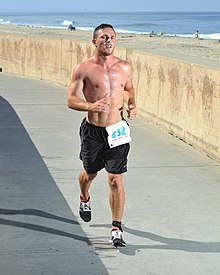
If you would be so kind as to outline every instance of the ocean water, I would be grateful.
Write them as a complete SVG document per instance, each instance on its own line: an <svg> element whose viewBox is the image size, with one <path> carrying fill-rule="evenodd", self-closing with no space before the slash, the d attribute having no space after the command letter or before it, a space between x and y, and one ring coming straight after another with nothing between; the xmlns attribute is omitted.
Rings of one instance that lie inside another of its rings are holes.
<svg viewBox="0 0 220 275"><path fill-rule="evenodd" d="M0 24L27 25L37 27L62 28L67 28L72 21L77 30L93 30L95 26L101 23L109 23L113 25L117 32L140 34L148 34L153 30L157 35L162 31L165 35L172 36L194 37L195 32L199 30L200 37L206 39L220 39L220 12L43 12L31 12L27 13L15 12L0 12Z"/></svg>

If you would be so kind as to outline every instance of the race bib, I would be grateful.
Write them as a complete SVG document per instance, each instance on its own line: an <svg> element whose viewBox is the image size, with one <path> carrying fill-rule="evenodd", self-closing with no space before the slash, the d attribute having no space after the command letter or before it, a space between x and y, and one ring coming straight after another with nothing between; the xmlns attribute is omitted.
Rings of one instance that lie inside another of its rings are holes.
<svg viewBox="0 0 220 275"><path fill-rule="evenodd" d="M126 121L123 120L113 125L107 126L106 129L108 133L108 143L110 147L111 148L116 147L123 144L131 142L130 131L130 129Z"/></svg>

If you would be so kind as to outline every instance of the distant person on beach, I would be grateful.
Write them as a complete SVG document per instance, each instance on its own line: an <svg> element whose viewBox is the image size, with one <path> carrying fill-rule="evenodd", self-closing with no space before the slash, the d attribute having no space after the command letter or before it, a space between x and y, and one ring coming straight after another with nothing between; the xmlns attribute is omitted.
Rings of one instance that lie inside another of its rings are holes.
<svg viewBox="0 0 220 275"><path fill-rule="evenodd" d="M134 119L137 114L135 100L135 93L131 78L131 64L113 55L116 44L116 33L112 25L108 24L101 24L94 29L92 42L95 47L95 51L92 57L77 65L72 75L72 78L68 88L68 107L75 110L86 112L86 116L83 120L80 127L80 132L81 148L80 155L84 168L79 175L80 197L79 214L83 221L88 222L91 220L91 209L89 188L100 170L105 169L108 175L108 182L110 189L109 201L112 214L111 240L114 247L122 246L126 246L125 242L122 237L122 219L125 200L125 196L122 177L123 173L127 172L127 159L130 147L130 129L128 124L123 115L123 107L124 101L127 105L127 111L128 119ZM80 97L83 92L84 98Z"/></svg>
<svg viewBox="0 0 220 275"><path fill-rule="evenodd" d="M151 31L149 35L151 37L156 36L156 33L153 31Z"/></svg>
<svg viewBox="0 0 220 275"><path fill-rule="evenodd" d="M77 29L71 24L68 26L68 28L70 31L75 30Z"/></svg>
<svg viewBox="0 0 220 275"><path fill-rule="evenodd" d="M70 31L75 30L76 30L76 29L73 24L72 22L68 27L68 28Z"/></svg>
<svg viewBox="0 0 220 275"><path fill-rule="evenodd" d="M199 31L197 30L195 34L195 38L199 38Z"/></svg>

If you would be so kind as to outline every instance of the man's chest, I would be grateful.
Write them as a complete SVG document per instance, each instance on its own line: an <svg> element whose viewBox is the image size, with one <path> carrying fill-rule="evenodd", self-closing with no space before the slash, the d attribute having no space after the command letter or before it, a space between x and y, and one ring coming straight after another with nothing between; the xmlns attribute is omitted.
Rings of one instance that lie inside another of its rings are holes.
<svg viewBox="0 0 220 275"><path fill-rule="evenodd" d="M122 89L124 86L126 82L126 75L125 73L122 69L118 68L110 68L106 69L106 68L99 67L92 70L90 71L87 77L87 83L89 83L94 89L105 90L113 90Z"/></svg>

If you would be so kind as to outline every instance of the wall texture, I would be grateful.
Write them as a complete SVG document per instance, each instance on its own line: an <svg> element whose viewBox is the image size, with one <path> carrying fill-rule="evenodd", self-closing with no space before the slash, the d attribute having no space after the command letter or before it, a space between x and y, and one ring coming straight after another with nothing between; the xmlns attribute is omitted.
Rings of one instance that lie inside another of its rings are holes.
<svg viewBox="0 0 220 275"><path fill-rule="evenodd" d="M133 80L136 90L138 111L140 116L190 144L201 151L214 158L220 161L220 70L214 68L201 66L150 54L122 48L117 48L115 54L118 56L131 62L133 69ZM78 63L89 57L93 54L93 46L89 44L61 38L48 38L44 36L27 36L3 34L0 37L0 68L6 72L57 83L64 85L68 85L72 70Z"/></svg>

